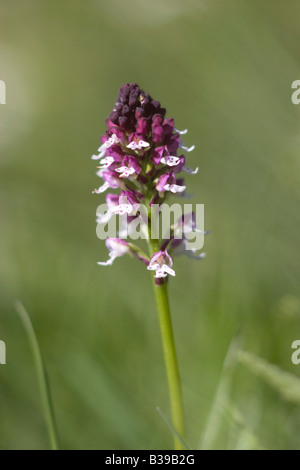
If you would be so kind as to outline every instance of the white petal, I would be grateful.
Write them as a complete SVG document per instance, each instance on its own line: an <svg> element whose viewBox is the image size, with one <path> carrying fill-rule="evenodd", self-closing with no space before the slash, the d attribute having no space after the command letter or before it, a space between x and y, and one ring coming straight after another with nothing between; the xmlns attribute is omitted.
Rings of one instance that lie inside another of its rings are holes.
<svg viewBox="0 0 300 470"><path fill-rule="evenodd" d="M100 151L99 155L93 155L91 158L94 160L98 160L104 157L105 155L106 150L102 151L100 150L101 148L99 150L99 153Z"/></svg>
<svg viewBox="0 0 300 470"><path fill-rule="evenodd" d="M126 228L121 228L119 231L119 238L124 239L125 239L129 236L128 229Z"/></svg>
<svg viewBox="0 0 300 470"><path fill-rule="evenodd" d="M130 251L129 246L124 244L124 245L114 241L113 239L107 239L110 241L110 245L108 246L109 250L109 258L107 261L103 262L98 262L97 264L105 266L110 265L114 264L113 263L116 258L121 257L126 254Z"/></svg>
<svg viewBox="0 0 300 470"><path fill-rule="evenodd" d="M101 179L103 176L103 174L105 170L105 168L99 167L99 171L95 173L97 174L96 175L100 177Z"/></svg>
<svg viewBox="0 0 300 470"><path fill-rule="evenodd" d="M162 268L160 269L159 269L156 271L155 278L163 278L167 277L167 275Z"/></svg>
<svg viewBox="0 0 300 470"><path fill-rule="evenodd" d="M176 193L180 193L185 191L186 190L186 186L181 186L174 184L167 184L164 186L164 190L169 191L175 194Z"/></svg>
<svg viewBox="0 0 300 470"><path fill-rule="evenodd" d="M194 145L190 147L185 146L181 141L180 148L183 150L187 152L192 152L195 148L195 146Z"/></svg>
<svg viewBox="0 0 300 470"><path fill-rule="evenodd" d="M114 133L106 142L102 144L98 150L99 152L103 152L105 155L105 151L113 145L113 144L121 142L120 141L120 140Z"/></svg>
<svg viewBox="0 0 300 470"><path fill-rule="evenodd" d="M132 150L136 150L138 148L136 142L132 141L134 142L131 142L128 146L127 144L127 148L131 149Z"/></svg>
<svg viewBox="0 0 300 470"><path fill-rule="evenodd" d="M131 214L133 210L133 206L129 204L121 204L117 206L116 206L110 210L115 214L124 215L125 213L130 214Z"/></svg>
<svg viewBox="0 0 300 470"><path fill-rule="evenodd" d="M99 224L104 224L108 222L112 217L113 215L111 211L107 211L105 214L97 216L96 223Z"/></svg>
<svg viewBox="0 0 300 470"><path fill-rule="evenodd" d="M183 171L187 173L192 175L196 175L198 173L199 169L198 166L194 171L192 168L184 166L183 169Z"/></svg>
<svg viewBox="0 0 300 470"><path fill-rule="evenodd" d="M124 166L115 170L116 172L121 173L123 173L119 176L122 178L123 177L128 177L135 173L135 171L133 167L131 168L129 168L125 166Z"/></svg>
<svg viewBox="0 0 300 470"><path fill-rule="evenodd" d="M109 140L112 144L117 143L121 142L120 141L120 140L117 136L116 134L112 134L111 138Z"/></svg>
<svg viewBox="0 0 300 470"><path fill-rule="evenodd" d="M127 148L130 148L132 150L140 150L145 147L149 147L150 145L150 144L142 140L141 139L138 143L134 141L132 141L128 146L127 144Z"/></svg>
<svg viewBox="0 0 300 470"><path fill-rule="evenodd" d="M104 192L109 188L110 188L110 187L109 183L105 182L102 186L97 189L99 190L95 190L94 193L96 194L100 194Z"/></svg>
<svg viewBox="0 0 300 470"><path fill-rule="evenodd" d="M188 129L186 129L182 131L178 130L179 129L174 128L175 132L181 135L186 135L188 133Z"/></svg>
<svg viewBox="0 0 300 470"><path fill-rule="evenodd" d="M112 265L116 257L116 256L114 257L110 257L107 261L103 262L99 262L96 264L103 266L108 266Z"/></svg>
<svg viewBox="0 0 300 470"><path fill-rule="evenodd" d="M160 268L159 264L155 263L153 265L149 264L147 268L147 269L153 271L151 270L155 270L155 271L159 268Z"/></svg>
<svg viewBox="0 0 300 470"><path fill-rule="evenodd" d="M197 254L192 250L186 250L185 253L187 256L195 260L200 260L205 258L206 257L206 253Z"/></svg>
<svg viewBox="0 0 300 470"><path fill-rule="evenodd" d="M179 158L175 156L166 156L161 159L161 163L165 164L171 167L173 166L177 166L180 162L180 158Z"/></svg>
<svg viewBox="0 0 300 470"><path fill-rule="evenodd" d="M129 168L125 166L121 166L123 167L120 167L115 170L116 172L121 173L128 169Z"/></svg>
<svg viewBox="0 0 300 470"><path fill-rule="evenodd" d="M108 142L105 142L104 144L99 147L98 151L102 154L103 153L104 155L106 151L109 147L109 146Z"/></svg>
<svg viewBox="0 0 300 470"><path fill-rule="evenodd" d="M164 264L162 267L163 270L168 274L174 276L176 275L175 271L168 266Z"/></svg>
<svg viewBox="0 0 300 470"><path fill-rule="evenodd" d="M131 143L127 145L127 149L128 148L132 150L136 150L138 147L137 148L137 143L135 142L131 142Z"/></svg>
<svg viewBox="0 0 300 470"><path fill-rule="evenodd" d="M139 143L140 148L146 147L145 148L150 146L150 145L149 143L142 140L140 140Z"/></svg>
<svg viewBox="0 0 300 470"><path fill-rule="evenodd" d="M103 158L100 162L103 166L103 168L107 168L114 162L114 158L110 156Z"/></svg>

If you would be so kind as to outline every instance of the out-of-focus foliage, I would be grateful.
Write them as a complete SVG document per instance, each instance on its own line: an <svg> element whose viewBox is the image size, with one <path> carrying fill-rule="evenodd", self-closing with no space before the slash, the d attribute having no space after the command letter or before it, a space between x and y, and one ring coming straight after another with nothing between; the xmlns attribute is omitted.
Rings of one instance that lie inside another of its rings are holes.
<svg viewBox="0 0 300 470"><path fill-rule="evenodd" d="M0 107L0 177L1 223L0 266L1 286L0 338L7 344L7 366L0 366L0 447L4 449L47 448L48 444L32 360L23 330L12 304L19 297L30 312L49 373L63 448L80 449L150 449L171 447L172 439L156 408L169 415L164 367L149 274L136 260L120 259L110 268L100 268L95 262L106 259L106 248L95 236L95 213L103 198L90 194L98 182L90 156L95 152L119 88L124 82L135 81L163 104L179 129L188 127L187 145L196 144L196 151L190 155L190 166L200 166L198 176L188 176L189 191L194 193L194 201L205 204L206 228L212 230L205 244L207 259L199 263L183 258L176 260L176 278L170 282L170 294L187 411L189 442L193 449L201 442L219 384L226 350L238 330L244 348L299 378L300 368L291 363L291 343L300 337L299 246L300 208L300 107L291 103L291 83L300 77L299 0L214 0L190 1L55 0L0 0L0 78L7 84L7 104ZM236 364L227 393L227 403L213 447L218 448L299 448L300 408L286 401L242 364Z"/></svg>

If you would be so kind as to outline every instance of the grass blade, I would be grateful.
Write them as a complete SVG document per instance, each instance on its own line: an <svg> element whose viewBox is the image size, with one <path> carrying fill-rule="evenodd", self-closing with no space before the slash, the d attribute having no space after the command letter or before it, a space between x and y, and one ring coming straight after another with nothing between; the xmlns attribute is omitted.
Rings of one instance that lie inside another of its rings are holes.
<svg viewBox="0 0 300 470"><path fill-rule="evenodd" d="M233 378L236 368L236 352L239 347L240 338L234 337L229 347L224 361L222 373L216 393L214 398L213 403L208 419L204 432L199 444L200 450L211 450L216 440L221 428L224 416L229 405Z"/></svg>
<svg viewBox="0 0 300 470"><path fill-rule="evenodd" d="M185 440L177 431L173 426L166 416L158 406L156 409L168 427L175 436L176 436L183 446L185 450L191 450L189 446Z"/></svg>
<svg viewBox="0 0 300 470"><path fill-rule="evenodd" d="M258 357L251 353L245 352L239 352L237 357L240 362L281 395L286 400L297 405L300 405L300 379L292 374L284 371L277 366L269 363L265 360Z"/></svg>
<svg viewBox="0 0 300 470"><path fill-rule="evenodd" d="M59 450L55 420L50 391L47 375L42 356L36 334L29 316L24 306L20 301L16 301L14 305L17 312L22 322L28 337L34 360L36 369L44 412L51 448L53 450Z"/></svg>

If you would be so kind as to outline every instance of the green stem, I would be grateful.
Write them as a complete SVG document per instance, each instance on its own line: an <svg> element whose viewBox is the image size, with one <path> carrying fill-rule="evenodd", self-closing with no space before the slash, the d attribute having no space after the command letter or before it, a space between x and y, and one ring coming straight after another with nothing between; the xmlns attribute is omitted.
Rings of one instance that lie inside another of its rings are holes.
<svg viewBox="0 0 300 470"><path fill-rule="evenodd" d="M167 285L165 281L162 285L157 285L153 276L153 283L159 319L162 341L165 362L169 388L170 400L173 426L179 435L185 440L185 428L184 407L183 402L181 382L175 344L171 316L169 303ZM151 255L160 250L159 241L152 239L150 241ZM181 440L175 435L174 438L174 442L175 450L185 450Z"/></svg>

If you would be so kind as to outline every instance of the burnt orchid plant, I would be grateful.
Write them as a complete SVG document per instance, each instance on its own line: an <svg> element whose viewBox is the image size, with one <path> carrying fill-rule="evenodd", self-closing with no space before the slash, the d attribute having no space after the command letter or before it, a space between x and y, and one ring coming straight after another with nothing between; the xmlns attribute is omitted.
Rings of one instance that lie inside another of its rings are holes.
<svg viewBox="0 0 300 470"><path fill-rule="evenodd" d="M172 195L183 197L187 191L181 173L195 174L199 171L186 166L184 152L191 152L195 147L186 147L182 141L182 135L186 134L188 130L180 131L175 128L173 119L165 118L166 111L159 102L154 100L137 85L128 83L121 88L115 105L107 121L107 129L105 135L101 137L101 145L97 155L93 155L92 159L99 161L98 174L103 183L93 192L100 195L108 190L121 190L117 193L109 192L106 196L106 212L98 215L97 224L107 224L114 215L122 216L128 223L139 218L142 228L143 238L147 240L149 255L140 247L128 240L129 231L124 232L120 227L118 234L106 239L109 256L108 260L97 264L104 266L112 265L116 258L129 254L135 256L145 264L148 270L153 272L153 282L159 318L169 388L175 444L175 449L182 450L185 437L185 422L181 383L173 332L167 288L168 277L175 276L172 259L175 255L184 253L198 259L204 258L204 254L199 252L199 247L188 248L189 234L197 231L194 212L179 217L178 221L169 227L168 236L159 238L152 230L153 218L159 217L160 209ZM151 209L157 207L156 212Z"/></svg>

